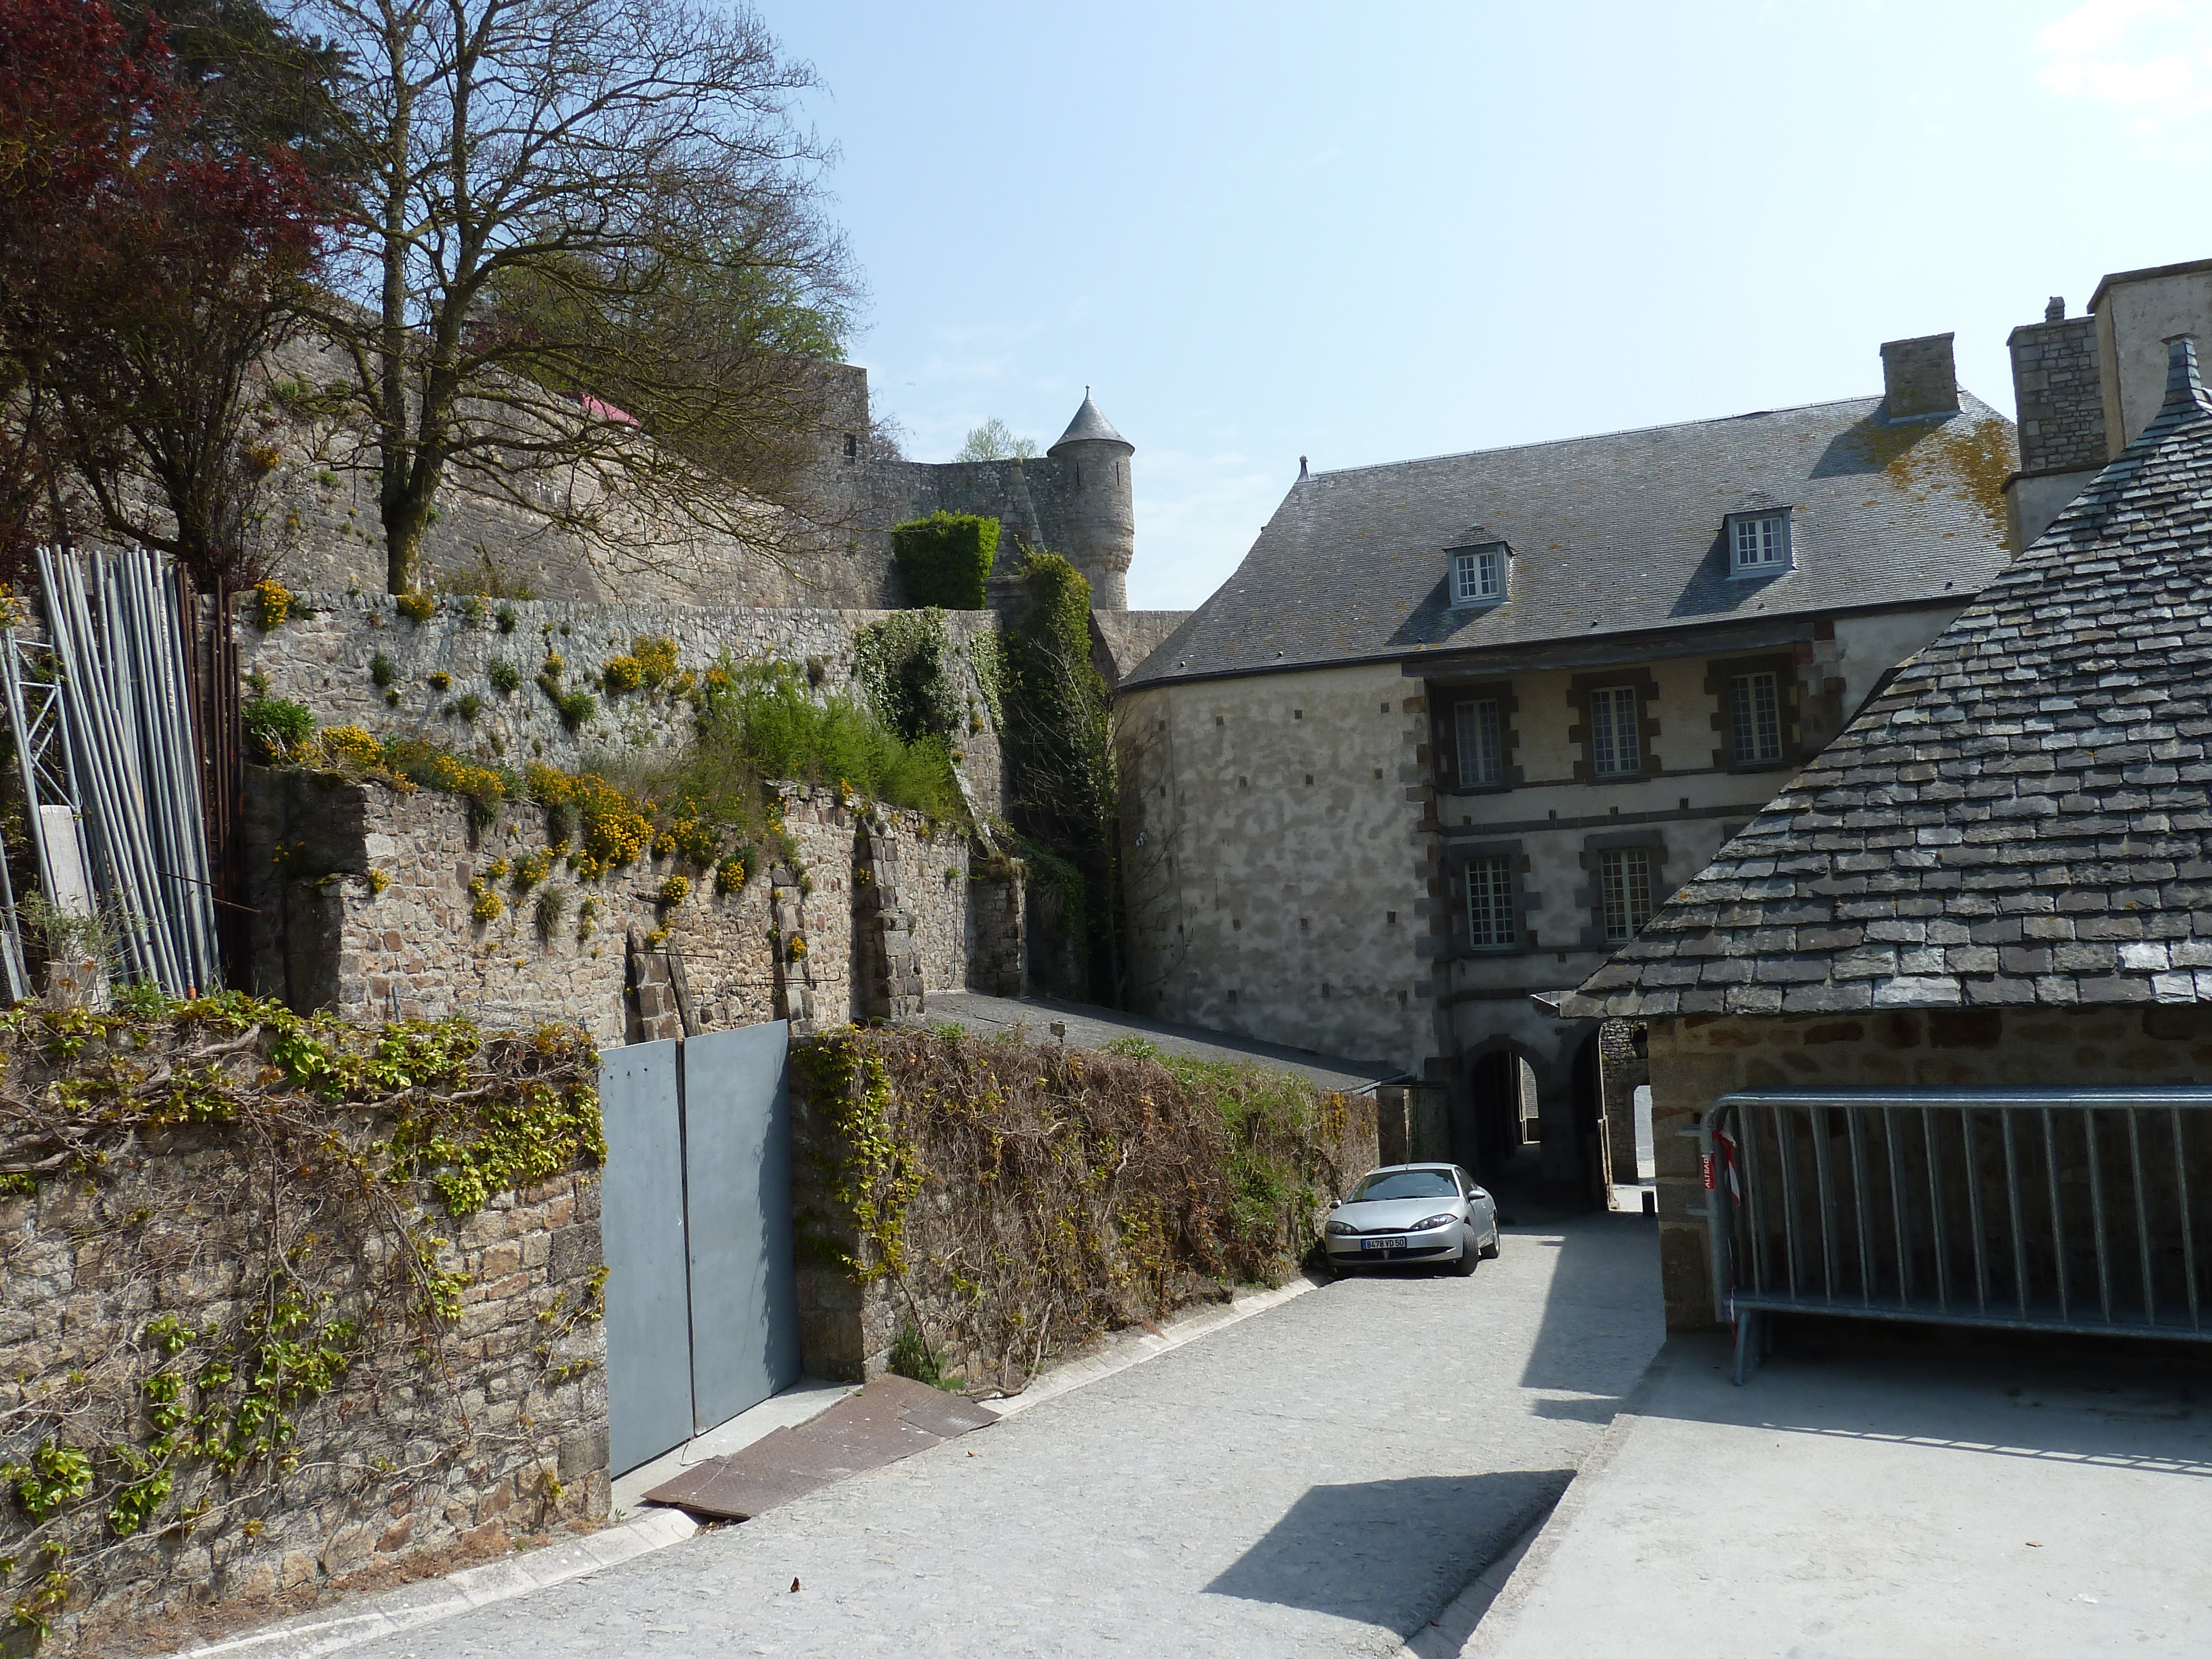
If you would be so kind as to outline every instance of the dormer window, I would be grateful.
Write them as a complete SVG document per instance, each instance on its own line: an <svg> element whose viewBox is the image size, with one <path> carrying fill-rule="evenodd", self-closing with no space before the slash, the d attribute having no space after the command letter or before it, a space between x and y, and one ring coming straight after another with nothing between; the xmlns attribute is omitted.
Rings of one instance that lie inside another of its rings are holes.
<svg viewBox="0 0 2212 1659"><path fill-rule="evenodd" d="M1455 609L1497 605L1507 598L1509 549L1503 544L1451 550L1450 604Z"/></svg>
<svg viewBox="0 0 2212 1659"><path fill-rule="evenodd" d="M1750 577L1772 575L1791 567L1790 514L1787 508L1742 513L1729 516L1727 535L1732 576Z"/></svg>

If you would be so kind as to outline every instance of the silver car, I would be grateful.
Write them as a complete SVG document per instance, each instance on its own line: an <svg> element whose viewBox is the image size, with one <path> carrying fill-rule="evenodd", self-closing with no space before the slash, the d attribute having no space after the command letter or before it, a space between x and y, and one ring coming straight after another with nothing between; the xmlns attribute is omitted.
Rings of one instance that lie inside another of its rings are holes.
<svg viewBox="0 0 2212 1659"><path fill-rule="evenodd" d="M1380 1167L1365 1176L1350 1195L1330 1213L1323 1232L1331 1272L1340 1273L1359 1266L1417 1261L1449 1263L1461 1277L1474 1273L1478 1259L1493 1259L1499 1254L1500 1238L1495 1201L1465 1170L1449 1164L1412 1164Z"/></svg>

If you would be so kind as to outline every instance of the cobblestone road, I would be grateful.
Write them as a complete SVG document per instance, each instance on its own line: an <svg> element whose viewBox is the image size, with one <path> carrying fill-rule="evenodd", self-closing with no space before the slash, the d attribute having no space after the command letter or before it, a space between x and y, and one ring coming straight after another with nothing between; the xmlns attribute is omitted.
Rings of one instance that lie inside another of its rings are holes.
<svg viewBox="0 0 2212 1659"><path fill-rule="evenodd" d="M1553 1503L1661 1340L1654 1232L1640 1218L1591 1217L1509 1230L1502 1256L1470 1278L1363 1278L1334 1285L962 1438L771 1512L595 1575L350 1651L362 1659L722 1659L726 1656L1327 1656L1395 1652Z"/></svg>

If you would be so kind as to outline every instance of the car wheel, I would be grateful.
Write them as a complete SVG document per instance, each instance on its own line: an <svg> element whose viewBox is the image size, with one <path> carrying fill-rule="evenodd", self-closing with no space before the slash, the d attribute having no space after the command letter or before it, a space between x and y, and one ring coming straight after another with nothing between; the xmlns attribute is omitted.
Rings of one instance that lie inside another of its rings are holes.
<svg viewBox="0 0 2212 1659"><path fill-rule="evenodd" d="M1463 1245L1460 1256L1451 1264L1451 1270L1455 1276L1464 1277L1471 1276L1475 1271L1478 1261L1478 1255L1471 1242Z"/></svg>
<svg viewBox="0 0 2212 1659"><path fill-rule="evenodd" d="M1497 1259L1500 1253L1503 1238L1494 1226L1488 1242L1480 1248L1480 1254L1482 1259L1490 1260Z"/></svg>

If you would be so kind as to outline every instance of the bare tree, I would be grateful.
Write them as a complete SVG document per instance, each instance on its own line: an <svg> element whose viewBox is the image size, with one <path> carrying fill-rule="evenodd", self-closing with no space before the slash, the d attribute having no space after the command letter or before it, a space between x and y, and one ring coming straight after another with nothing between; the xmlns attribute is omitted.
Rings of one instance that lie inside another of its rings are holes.
<svg viewBox="0 0 2212 1659"><path fill-rule="evenodd" d="M858 294L843 240L823 216L819 179L830 152L793 118L792 100L815 83L750 11L707 12L677 0L302 0L295 16L343 50L353 73L343 100L357 186L345 209L356 263L324 322L352 366L349 398L376 447L390 588L411 587L441 485L457 481L574 532L598 551L649 546L644 526L672 520L775 552L808 510L803 477L823 444L827 357L834 356Z"/></svg>
<svg viewBox="0 0 2212 1659"><path fill-rule="evenodd" d="M963 445L952 459L957 463L983 462L1036 458L1040 453L1035 439L1014 434L1004 421L994 416L968 433Z"/></svg>

